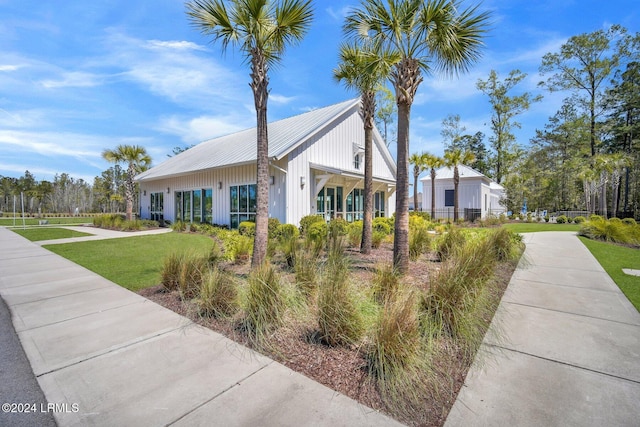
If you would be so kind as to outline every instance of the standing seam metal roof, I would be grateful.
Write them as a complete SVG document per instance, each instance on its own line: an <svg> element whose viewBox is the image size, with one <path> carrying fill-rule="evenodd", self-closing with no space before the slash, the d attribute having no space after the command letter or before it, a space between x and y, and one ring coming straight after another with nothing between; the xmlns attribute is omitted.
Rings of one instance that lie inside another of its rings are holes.
<svg viewBox="0 0 640 427"><path fill-rule="evenodd" d="M189 149L142 173L135 178L139 181L145 181L186 174L203 170L240 164L255 162L257 157L256 146L256 127L205 141ZM269 150L269 157L279 159L288 153L315 133L341 115L355 106L359 106L359 99L353 99L277 121L268 124Z"/></svg>

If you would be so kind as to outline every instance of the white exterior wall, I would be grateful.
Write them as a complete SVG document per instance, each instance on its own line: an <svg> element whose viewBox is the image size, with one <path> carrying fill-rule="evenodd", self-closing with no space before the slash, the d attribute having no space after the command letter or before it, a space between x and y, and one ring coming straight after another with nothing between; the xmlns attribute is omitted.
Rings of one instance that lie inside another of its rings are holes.
<svg viewBox="0 0 640 427"><path fill-rule="evenodd" d="M461 214L465 208L480 209L482 218L486 218L489 213L489 204L494 203L489 184L485 182L482 178L476 178L472 179L461 179L458 186L459 197L458 201L459 205L458 208ZM453 218L453 207L445 207L445 190L455 190L454 184L452 179L436 179L435 190L435 204L436 210L450 209L451 213L449 217ZM430 212L431 208L431 179L423 179L423 193L422 198L424 211ZM448 215L442 213L437 217L442 217L446 218Z"/></svg>
<svg viewBox="0 0 640 427"><path fill-rule="evenodd" d="M337 118L331 126L294 149L288 156L289 160L287 169L286 184L289 190L287 204L287 222L297 225L302 217L316 212L315 182L315 176L308 163L317 164L358 174L364 174L364 155L361 159L359 170L354 168L354 144L363 145L364 137L363 123L357 110L352 110L347 115ZM382 154L374 142L373 159L373 177L395 180L393 173L387 164ZM385 207L386 215L391 216L395 210L395 191L392 194L388 193ZM300 177L304 177L306 183L303 189L300 184ZM363 180L356 188L364 188ZM346 198L348 188L344 188ZM385 186L378 191L386 190Z"/></svg>
<svg viewBox="0 0 640 427"><path fill-rule="evenodd" d="M234 167L205 171L193 174L153 181L144 182L140 183L141 197L141 218L150 218L150 194L156 192L164 192L164 218L173 222L175 221L175 192L212 188L213 223L230 225L230 204L229 187L235 185L256 183L256 164L250 164ZM270 185L269 198L269 215L285 222L286 207L285 174L274 168L270 168L270 175L274 176L274 185ZM220 181L223 188L218 188Z"/></svg>

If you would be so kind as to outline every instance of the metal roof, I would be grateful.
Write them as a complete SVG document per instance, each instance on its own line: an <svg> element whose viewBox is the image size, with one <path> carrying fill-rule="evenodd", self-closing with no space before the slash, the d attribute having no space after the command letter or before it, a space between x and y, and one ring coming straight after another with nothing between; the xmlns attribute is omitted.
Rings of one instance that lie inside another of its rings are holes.
<svg viewBox="0 0 640 427"><path fill-rule="evenodd" d="M490 180L488 178L480 172L472 168L465 165L459 165L458 168L459 175L461 179L466 178L482 178L488 181ZM454 171L453 167L442 167L436 170L436 179L453 179ZM422 178L422 181L431 180L430 173L426 177Z"/></svg>
<svg viewBox="0 0 640 427"><path fill-rule="evenodd" d="M257 158L256 141L256 127L205 141L189 149L142 173L135 178L139 181L145 181L192 173L198 171L254 162ZM352 99L343 102L277 121L268 124L269 150L269 157L273 159L280 159L343 114L354 108L359 108L359 99Z"/></svg>

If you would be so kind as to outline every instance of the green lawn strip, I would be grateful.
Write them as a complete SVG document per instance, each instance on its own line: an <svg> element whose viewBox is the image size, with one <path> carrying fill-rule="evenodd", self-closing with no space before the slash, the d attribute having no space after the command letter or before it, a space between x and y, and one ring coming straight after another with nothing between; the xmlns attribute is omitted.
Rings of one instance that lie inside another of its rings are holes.
<svg viewBox="0 0 640 427"><path fill-rule="evenodd" d="M49 225L68 225L89 223L93 223L93 218L89 217L55 217L53 218L44 217L40 218L24 218L24 225L39 225L39 221L47 220ZM12 226L21 227L23 226L23 222L22 218L8 218L0 218L0 226Z"/></svg>
<svg viewBox="0 0 640 427"><path fill-rule="evenodd" d="M636 308L640 312L640 276L626 275L622 270L623 268L640 270L640 249L630 248L608 243L589 239L581 236L580 239L590 251L622 291Z"/></svg>
<svg viewBox="0 0 640 427"><path fill-rule="evenodd" d="M579 231L581 225L577 224L561 224L541 222L539 223L507 223L503 225L505 227L516 233L543 232L541 231Z"/></svg>
<svg viewBox="0 0 640 427"><path fill-rule="evenodd" d="M11 230L31 241L39 241L70 238L77 237L90 236L93 234L80 232L63 228L43 227L38 227L36 228L29 228L23 229L15 228Z"/></svg>
<svg viewBox="0 0 640 427"><path fill-rule="evenodd" d="M133 237L50 245L44 245L45 248L70 260L132 291L137 291L141 289L159 284L161 270L165 256L173 252L194 251L205 253L209 251L212 245L212 239L203 235L175 233Z"/></svg>

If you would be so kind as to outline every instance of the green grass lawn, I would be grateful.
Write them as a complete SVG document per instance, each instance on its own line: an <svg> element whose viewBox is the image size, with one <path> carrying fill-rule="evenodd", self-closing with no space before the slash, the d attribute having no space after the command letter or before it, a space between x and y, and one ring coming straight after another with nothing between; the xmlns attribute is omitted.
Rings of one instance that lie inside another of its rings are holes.
<svg viewBox="0 0 640 427"><path fill-rule="evenodd" d="M640 270L640 249L635 249L599 241L589 239L581 236L580 239L590 251L635 307L640 312L640 277L625 274L621 269L626 268Z"/></svg>
<svg viewBox="0 0 640 427"><path fill-rule="evenodd" d="M58 225L63 224L68 225L73 224L77 224L92 223L94 218L88 217L62 217L50 218L44 217L42 218L25 218L24 221L26 226L33 225L39 225L39 220L47 220L49 224ZM0 226L22 226L23 222L22 218L15 218L15 220L12 218L0 218Z"/></svg>
<svg viewBox="0 0 640 427"><path fill-rule="evenodd" d="M539 223L527 223L524 222L520 223L507 223L503 225L505 227L516 233L543 232L541 231L577 231L581 228L579 224L561 224L541 222Z"/></svg>
<svg viewBox="0 0 640 427"><path fill-rule="evenodd" d="M11 229L16 233L26 238L31 241L39 241L70 238L77 237L90 236L93 234L80 232L62 228L44 227L36 227L38 228L15 229Z"/></svg>
<svg viewBox="0 0 640 427"><path fill-rule="evenodd" d="M174 233L143 236L61 244L44 246L45 248L66 258L130 290L135 291L148 287L160 284L160 273L164 258L170 253L193 250L205 253L209 251L212 245L212 239L204 235Z"/></svg>

